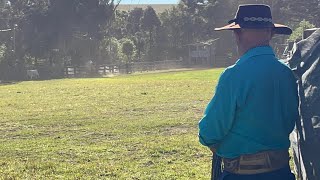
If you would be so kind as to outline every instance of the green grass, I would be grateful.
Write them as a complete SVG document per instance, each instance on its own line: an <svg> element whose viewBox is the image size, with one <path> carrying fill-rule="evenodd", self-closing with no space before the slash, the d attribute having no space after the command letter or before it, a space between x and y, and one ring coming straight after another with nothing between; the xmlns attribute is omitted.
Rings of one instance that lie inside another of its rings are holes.
<svg viewBox="0 0 320 180"><path fill-rule="evenodd" d="M197 124L202 115L204 108L212 96L215 84L222 69L216 70L205 70L124 76L96 79L70 79L20 83L0 86L0 179L209 179L210 173L210 151L198 144L197 129Z"/></svg>

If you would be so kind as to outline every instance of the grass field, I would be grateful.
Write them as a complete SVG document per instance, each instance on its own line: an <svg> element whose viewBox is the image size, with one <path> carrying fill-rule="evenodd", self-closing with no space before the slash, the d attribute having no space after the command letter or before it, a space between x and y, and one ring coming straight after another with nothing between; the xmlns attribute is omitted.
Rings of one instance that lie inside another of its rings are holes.
<svg viewBox="0 0 320 180"><path fill-rule="evenodd" d="M30 82L24 82L8 85L0 85L0 179L167 179L208 179L210 175L210 151L198 144L197 129L197 124L207 103L210 99L218 77L222 70L205 70L124 76L96 79L72 79Z"/></svg>

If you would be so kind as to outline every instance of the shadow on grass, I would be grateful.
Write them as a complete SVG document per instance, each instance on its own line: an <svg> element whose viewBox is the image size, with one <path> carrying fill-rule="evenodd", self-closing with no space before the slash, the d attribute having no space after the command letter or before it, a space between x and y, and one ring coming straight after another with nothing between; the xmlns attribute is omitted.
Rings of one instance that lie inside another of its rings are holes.
<svg viewBox="0 0 320 180"><path fill-rule="evenodd" d="M16 82L4 81L0 81L0 88L2 86L6 86L13 85L21 83L22 82Z"/></svg>
<svg viewBox="0 0 320 180"><path fill-rule="evenodd" d="M213 69L211 68L203 68L197 67L199 68L185 68L173 69L161 70L145 71L139 72L139 71L131 73L125 74L127 73L120 73L100 75L94 74L94 75L74 76L65 77L53 78L42 78L30 80L12 81L1 81L0 79L0 87L3 86L13 85L18 84L22 82L33 81L38 81L36 82L43 81L57 80L66 79L90 79L105 78L109 78L125 76L148 75L146 74L162 74L180 72L184 72L193 71L204 70Z"/></svg>

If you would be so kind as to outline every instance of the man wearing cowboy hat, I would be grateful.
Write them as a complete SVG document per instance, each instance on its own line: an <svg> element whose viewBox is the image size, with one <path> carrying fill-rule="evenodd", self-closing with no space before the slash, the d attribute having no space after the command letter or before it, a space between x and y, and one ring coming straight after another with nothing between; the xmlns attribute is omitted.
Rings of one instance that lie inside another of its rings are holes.
<svg viewBox="0 0 320 180"><path fill-rule="evenodd" d="M204 115L199 124L199 139L202 144L209 147L212 151L222 158L224 165L224 171L219 179L236 180L294 180L295 178L290 169L289 164L289 155L288 150L290 145L289 136L293 129L296 121L299 117L298 108L298 97L296 81L294 76L290 69L278 60L269 44L271 39L274 34L282 34L289 35L293 32L289 27L279 24L273 24L270 7L266 5L240 5L235 19L231 20L227 26L215 29L216 31L225 30L233 30L238 48L238 52L240 56L239 60L232 66L227 68L222 74L217 85L214 97L208 105Z"/></svg>

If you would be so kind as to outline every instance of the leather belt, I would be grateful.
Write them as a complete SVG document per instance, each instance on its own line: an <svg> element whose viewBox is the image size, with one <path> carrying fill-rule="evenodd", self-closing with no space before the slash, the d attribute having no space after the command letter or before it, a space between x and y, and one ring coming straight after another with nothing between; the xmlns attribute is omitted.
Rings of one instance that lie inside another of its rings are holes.
<svg viewBox="0 0 320 180"><path fill-rule="evenodd" d="M265 173L277 170L285 167L289 165L289 161L290 159L289 154L287 150L281 150L277 151L267 151L256 153L257 154L241 155L240 157L232 159L224 158L223 157L224 170L234 174L248 174L246 175L254 174Z"/></svg>

